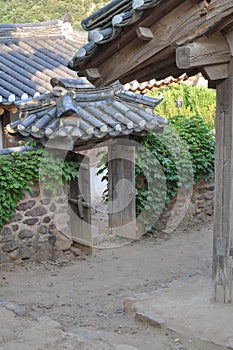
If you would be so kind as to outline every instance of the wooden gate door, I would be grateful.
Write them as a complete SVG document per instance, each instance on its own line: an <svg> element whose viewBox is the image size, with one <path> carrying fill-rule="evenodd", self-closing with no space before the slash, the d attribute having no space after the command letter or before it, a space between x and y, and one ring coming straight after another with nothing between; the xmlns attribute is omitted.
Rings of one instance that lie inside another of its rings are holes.
<svg viewBox="0 0 233 350"><path fill-rule="evenodd" d="M108 153L109 159L108 159L109 195L109 225L113 234L131 239L136 239L137 236L135 201L135 147L122 140L113 140L108 147Z"/></svg>
<svg viewBox="0 0 233 350"><path fill-rule="evenodd" d="M76 154L76 160L80 165L79 170L79 174L78 178L70 183L69 200L70 224L71 232L73 241L85 247L92 247L91 217L91 200L90 177L90 162L89 157L85 156L81 154Z"/></svg>

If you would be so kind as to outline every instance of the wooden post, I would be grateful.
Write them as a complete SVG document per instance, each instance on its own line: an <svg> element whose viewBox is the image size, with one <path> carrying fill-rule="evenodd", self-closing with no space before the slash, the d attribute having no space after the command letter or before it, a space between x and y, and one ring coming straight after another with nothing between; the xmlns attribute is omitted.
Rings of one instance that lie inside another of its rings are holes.
<svg viewBox="0 0 233 350"><path fill-rule="evenodd" d="M213 254L213 276L215 283L215 300L227 303L231 302L232 298L232 251L233 229L233 58L229 65L229 73L228 78L217 82L217 105L216 128L216 172L215 187L215 218L214 231Z"/></svg>
<svg viewBox="0 0 233 350"><path fill-rule="evenodd" d="M135 147L127 144L124 140L119 139L111 142L108 148L108 158L109 194L109 226L111 229L113 234L133 239L137 238L136 225L135 194Z"/></svg>

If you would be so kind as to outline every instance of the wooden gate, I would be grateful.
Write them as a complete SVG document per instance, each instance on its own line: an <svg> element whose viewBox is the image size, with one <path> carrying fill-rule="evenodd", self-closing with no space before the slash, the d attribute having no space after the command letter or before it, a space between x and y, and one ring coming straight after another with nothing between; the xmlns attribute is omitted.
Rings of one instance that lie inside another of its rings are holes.
<svg viewBox="0 0 233 350"><path fill-rule="evenodd" d="M137 235L135 201L135 147L131 145L126 141L119 139L111 141L108 150L108 166L109 188L109 225L113 234L131 239L136 239Z"/></svg>
<svg viewBox="0 0 233 350"><path fill-rule="evenodd" d="M81 154L76 154L75 157L77 161L80 165L79 170L79 174L78 178L70 182L69 201L70 227L73 241L80 245L88 247L92 247L91 217L91 200L90 177L90 162L89 157L85 156Z"/></svg>

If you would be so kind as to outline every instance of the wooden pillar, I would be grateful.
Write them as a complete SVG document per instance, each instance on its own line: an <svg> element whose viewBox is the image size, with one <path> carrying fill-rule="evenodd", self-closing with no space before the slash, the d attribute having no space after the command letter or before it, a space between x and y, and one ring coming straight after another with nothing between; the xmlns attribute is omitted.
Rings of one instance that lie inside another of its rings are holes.
<svg viewBox="0 0 233 350"><path fill-rule="evenodd" d="M120 139L111 142L108 148L108 167L109 187L108 191L109 199L109 226L111 229L112 233L124 237L135 239L137 235L136 230L136 220L135 197L135 147L128 144L127 140L120 140Z"/></svg>
<svg viewBox="0 0 233 350"><path fill-rule="evenodd" d="M233 58L229 65L229 73L228 78L217 81L217 105L216 128L216 145L215 190L215 219L214 230L213 253L213 276L215 283L215 300L228 303L232 301L232 252L233 230Z"/></svg>

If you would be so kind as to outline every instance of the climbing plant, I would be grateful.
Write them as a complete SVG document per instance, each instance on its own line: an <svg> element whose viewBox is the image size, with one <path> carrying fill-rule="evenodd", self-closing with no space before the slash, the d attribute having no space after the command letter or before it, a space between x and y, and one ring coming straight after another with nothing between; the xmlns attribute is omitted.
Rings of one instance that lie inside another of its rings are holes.
<svg viewBox="0 0 233 350"><path fill-rule="evenodd" d="M12 153L6 156L0 157L0 231L2 228L3 224L7 223L15 212L15 208L17 204L23 197L25 191L31 191L35 181L41 181L45 189L52 191L55 195L60 185L61 187L65 181L70 181L78 176L78 163L68 157L65 161L60 157L54 155L46 151L42 148L36 149L38 150L21 153Z"/></svg>
<svg viewBox="0 0 233 350"><path fill-rule="evenodd" d="M164 134L158 134L150 133L144 138L137 138L137 141L141 143L149 152L150 156L144 159L137 159L136 164L136 186L137 190L136 203L136 208L137 216L141 214L142 220L146 228L149 229L150 223L156 221L166 205L176 196L179 188L189 189L195 183L202 179L210 182L213 181L214 169L214 151L215 137L211 127L206 123L204 119L198 116L193 116L189 118L182 116L175 116L170 118L170 124L165 130ZM156 177L152 186L148 186L152 176ZM140 165L144 162L147 162L147 167Z"/></svg>

